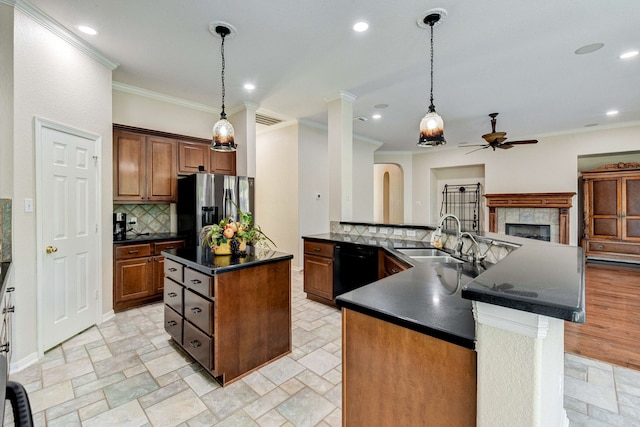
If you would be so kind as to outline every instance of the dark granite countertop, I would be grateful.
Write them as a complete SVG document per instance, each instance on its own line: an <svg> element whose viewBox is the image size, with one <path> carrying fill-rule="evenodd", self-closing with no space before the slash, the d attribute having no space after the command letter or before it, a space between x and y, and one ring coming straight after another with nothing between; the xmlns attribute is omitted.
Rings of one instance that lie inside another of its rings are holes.
<svg viewBox="0 0 640 427"><path fill-rule="evenodd" d="M461 266L415 262L393 249L407 247L430 247L429 243L352 236L330 233L302 237L306 240L323 240L338 243L352 243L382 247L415 267L337 297L335 302L340 306L350 308L472 349L475 338L475 325L471 309L473 300L479 301L580 323L584 323L584 259L582 248L494 234L484 236L520 247L496 264L485 269L466 263ZM460 276L460 284L452 294L446 293L450 283L456 283ZM459 273L454 268L464 269Z"/></svg>
<svg viewBox="0 0 640 427"><path fill-rule="evenodd" d="M184 239L184 236L176 233L152 233L141 235L137 235L133 233L127 233L126 238L124 239L118 239L114 238L113 243L116 244L120 244L143 243L164 240Z"/></svg>
<svg viewBox="0 0 640 427"><path fill-rule="evenodd" d="M215 256L209 248L195 247L190 247L179 249L173 249L161 252L162 256L183 264L193 269L208 275L213 275L244 268L248 268L263 264L292 259L294 255L274 251L266 249L259 249L252 247L247 247L247 257L232 257L231 255Z"/></svg>

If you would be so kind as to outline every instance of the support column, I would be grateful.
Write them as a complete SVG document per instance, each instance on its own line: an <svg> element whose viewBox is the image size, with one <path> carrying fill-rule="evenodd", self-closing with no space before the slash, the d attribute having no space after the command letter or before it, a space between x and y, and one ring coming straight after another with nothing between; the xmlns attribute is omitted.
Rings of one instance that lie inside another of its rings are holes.
<svg viewBox="0 0 640 427"><path fill-rule="evenodd" d="M236 174L240 176L246 176L255 177L256 171L256 112L258 105L250 103L245 103L243 108L239 111L229 115L228 119L234 127L235 133L235 140L238 147L236 153Z"/></svg>
<svg viewBox="0 0 640 427"><path fill-rule="evenodd" d="M518 426L527 427L557 427L570 425L563 406L564 390L564 321L544 316L479 302L473 302L473 307L476 324L477 378L477 426L482 427Z"/></svg>
<svg viewBox="0 0 640 427"><path fill-rule="evenodd" d="M356 96L344 91L342 91L335 95L324 99L328 106L328 143L329 189L329 221L352 220L353 214L353 106Z"/></svg>

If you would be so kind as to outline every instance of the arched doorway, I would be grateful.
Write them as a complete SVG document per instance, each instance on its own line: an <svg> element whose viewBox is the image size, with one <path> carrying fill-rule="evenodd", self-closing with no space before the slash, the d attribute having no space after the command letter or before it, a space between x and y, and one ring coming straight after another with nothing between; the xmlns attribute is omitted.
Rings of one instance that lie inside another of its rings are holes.
<svg viewBox="0 0 640 427"><path fill-rule="evenodd" d="M404 176L402 168L398 164L386 163L374 164L374 221L380 223L390 223L399 224L404 223Z"/></svg>

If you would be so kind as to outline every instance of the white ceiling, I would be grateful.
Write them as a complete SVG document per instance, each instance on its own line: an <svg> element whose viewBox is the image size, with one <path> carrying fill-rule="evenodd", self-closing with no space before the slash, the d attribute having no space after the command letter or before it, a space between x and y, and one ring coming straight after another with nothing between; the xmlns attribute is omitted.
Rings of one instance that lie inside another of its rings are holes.
<svg viewBox="0 0 640 427"><path fill-rule="evenodd" d="M481 135L490 131L488 113L499 112L497 130L507 131L510 141L584 129L585 125L607 126L640 121L640 56L625 61L617 58L623 51L640 48L640 0L442 0L436 1L390 0L242 0L28 0L119 64L112 74L115 81L214 107L220 107L220 40L209 33L208 26L211 21L227 21L237 29L236 37L225 40L227 111L248 102L261 106L259 112L275 113L279 117L305 119L326 124L327 118L325 98L344 90L355 95L354 116L371 117L375 104L388 104L380 120L354 121L354 133L384 143L380 151L417 151L418 125L429 104L429 30L418 27L415 22L433 8L445 8L449 16L435 28L434 103L445 121L446 149L456 147L460 142L481 143ZM573 54L578 47L599 42L605 47L588 55ZM85 36L74 27L78 24L91 25L99 31L99 36ZM351 27L356 20L366 20L370 26L366 33L355 33ZM242 88L248 80L258 86L251 94ZM604 116L612 108L621 111L616 117Z"/></svg>

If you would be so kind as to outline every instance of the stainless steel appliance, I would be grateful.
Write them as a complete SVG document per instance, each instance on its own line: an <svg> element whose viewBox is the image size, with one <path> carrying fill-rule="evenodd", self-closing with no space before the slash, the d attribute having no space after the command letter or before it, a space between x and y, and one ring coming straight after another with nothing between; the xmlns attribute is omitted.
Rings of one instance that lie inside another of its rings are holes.
<svg viewBox="0 0 640 427"><path fill-rule="evenodd" d="M238 176L199 173L184 177L178 180L178 200L177 207L178 233L184 235L188 246L199 246L198 234L203 226L218 223L221 219L229 217L239 220L238 208L244 212L251 212L255 221L254 202L254 178Z"/></svg>
<svg viewBox="0 0 640 427"><path fill-rule="evenodd" d="M127 213L113 213L113 232L114 240L126 240L127 220Z"/></svg>

